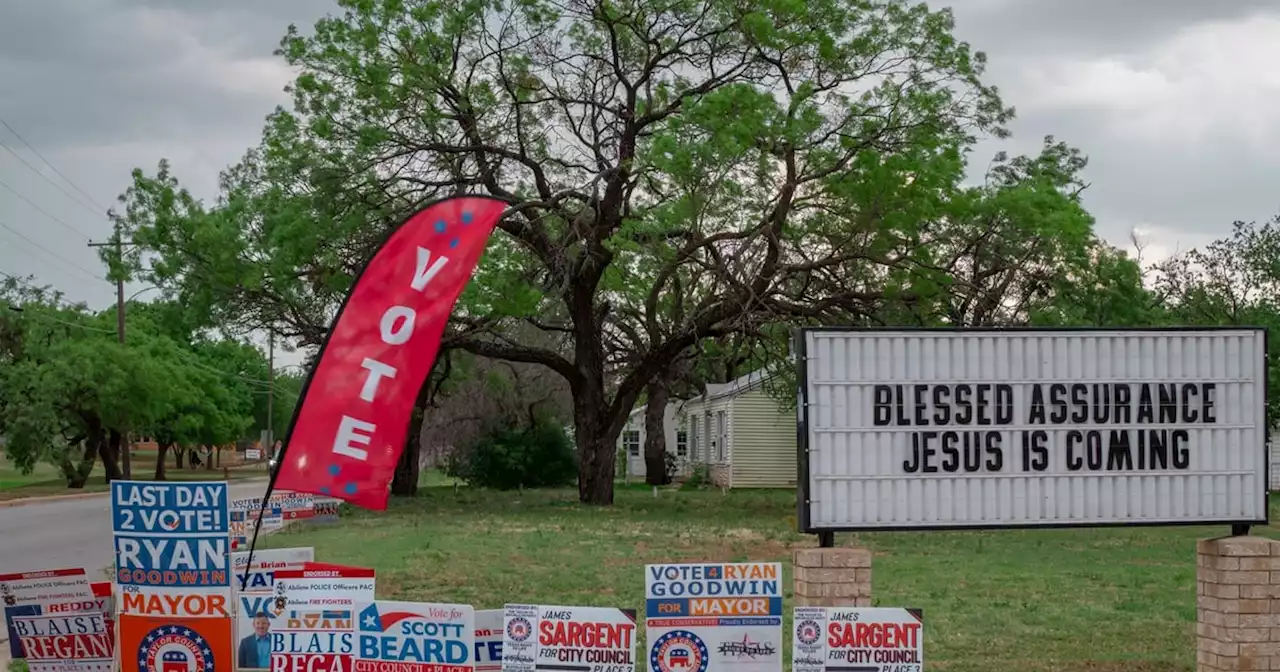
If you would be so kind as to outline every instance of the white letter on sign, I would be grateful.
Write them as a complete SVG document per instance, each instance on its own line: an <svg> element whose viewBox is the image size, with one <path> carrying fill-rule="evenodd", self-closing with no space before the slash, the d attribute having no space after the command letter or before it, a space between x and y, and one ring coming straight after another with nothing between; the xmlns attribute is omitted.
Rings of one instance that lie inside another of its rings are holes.
<svg viewBox="0 0 1280 672"><path fill-rule="evenodd" d="M374 424L355 419L344 415L341 419L333 449L334 453L346 456L363 461L367 460L367 449L357 448L354 444L359 444L367 447L372 438L372 433L377 430Z"/></svg>
<svg viewBox="0 0 1280 672"><path fill-rule="evenodd" d="M391 306L383 315L380 324L381 339L389 345L400 345L406 342L412 335L416 314L413 309L403 306Z"/></svg>
<svg viewBox="0 0 1280 672"><path fill-rule="evenodd" d="M362 363L362 367L370 372L362 388L360 396L363 400L370 402L374 400L379 382L382 377L395 378L397 371L395 368L371 358L365 358Z"/></svg>
<svg viewBox="0 0 1280 672"><path fill-rule="evenodd" d="M448 258L440 256L431 264L431 252L423 247L417 247L417 262L415 274L411 287L416 291L421 291L448 262Z"/></svg>

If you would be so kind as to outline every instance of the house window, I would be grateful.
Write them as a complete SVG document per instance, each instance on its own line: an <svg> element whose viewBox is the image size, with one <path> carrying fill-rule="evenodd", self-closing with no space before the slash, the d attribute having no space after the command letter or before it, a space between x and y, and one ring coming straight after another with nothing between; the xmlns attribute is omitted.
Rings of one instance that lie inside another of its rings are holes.
<svg viewBox="0 0 1280 672"><path fill-rule="evenodd" d="M713 433L712 416L708 411L703 417L704 433L707 438L708 451L707 456L709 461L716 458L719 453L717 439L717 435Z"/></svg>
<svg viewBox="0 0 1280 672"><path fill-rule="evenodd" d="M676 442L676 455L680 458L687 458L689 453L688 438L687 432L682 430L677 431Z"/></svg>
<svg viewBox="0 0 1280 672"><path fill-rule="evenodd" d="M718 443L717 462L725 462L726 456L727 432L726 411L717 411L716 418Z"/></svg>
<svg viewBox="0 0 1280 672"><path fill-rule="evenodd" d="M697 418L696 416L690 418L690 425L689 430L691 457L694 461L698 461L701 455L700 440L700 435Z"/></svg>
<svg viewBox="0 0 1280 672"><path fill-rule="evenodd" d="M639 430L626 430L623 434L623 447L631 457L638 457L640 454L640 434Z"/></svg>

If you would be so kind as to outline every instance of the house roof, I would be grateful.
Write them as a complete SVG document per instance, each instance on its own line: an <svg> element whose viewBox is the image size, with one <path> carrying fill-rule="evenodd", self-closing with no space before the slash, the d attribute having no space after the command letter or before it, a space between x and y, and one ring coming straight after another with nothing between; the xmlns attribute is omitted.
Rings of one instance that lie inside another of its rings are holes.
<svg viewBox="0 0 1280 672"><path fill-rule="evenodd" d="M705 399L710 400L738 395L758 387L775 373L762 369L747 374L727 383L707 385Z"/></svg>

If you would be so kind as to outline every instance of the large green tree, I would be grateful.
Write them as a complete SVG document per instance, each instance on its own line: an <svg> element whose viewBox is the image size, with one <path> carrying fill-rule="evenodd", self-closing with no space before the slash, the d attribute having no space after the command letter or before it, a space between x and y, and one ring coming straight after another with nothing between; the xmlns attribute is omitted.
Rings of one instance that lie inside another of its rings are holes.
<svg viewBox="0 0 1280 672"><path fill-rule="evenodd" d="M999 133L1010 112L980 79L984 58L953 37L951 14L917 5L869 0L733 3L716 0L449 3L424 0L351 0L342 16L321 20L310 37L291 29L281 52L301 73L293 86L295 110L273 115L261 146L224 176L224 196L207 211L164 195L181 192L139 174L127 210L133 236L159 255L158 273L180 282L187 297L246 324L288 318L298 339L316 342L349 280L388 227L422 201L462 191L483 191L513 202L459 315L449 343L483 356L544 365L565 378L572 392L582 502L611 503L616 436L646 385L701 340L797 315L864 315L887 299L882 270L910 256L965 172L964 150L979 133ZM609 339L622 332L619 297L684 292L677 279L697 275L700 292L659 331L641 331L618 358ZM514 337L516 322L542 331L538 340Z"/></svg>

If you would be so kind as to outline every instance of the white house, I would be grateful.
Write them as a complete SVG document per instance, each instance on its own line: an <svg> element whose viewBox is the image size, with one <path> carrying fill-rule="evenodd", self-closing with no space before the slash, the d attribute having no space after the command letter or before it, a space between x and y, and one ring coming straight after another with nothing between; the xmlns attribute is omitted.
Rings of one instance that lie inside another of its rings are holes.
<svg viewBox="0 0 1280 672"><path fill-rule="evenodd" d="M631 480L643 480L647 472L644 456L644 447L646 435L645 426L645 414L646 406L640 406L631 412L619 438L618 449L625 452L626 476ZM688 447L685 433L678 425L678 409L681 402L672 402L667 404L664 416L664 424L666 436L665 444L668 453L675 455L679 468L677 473L681 474L688 473Z"/></svg>
<svg viewBox="0 0 1280 672"><path fill-rule="evenodd" d="M794 488L796 484L797 452L795 411L781 407L763 388L769 374L757 371L725 384L708 385L703 396L667 405L667 447L679 457L682 473L688 473L697 464L705 467L713 483L725 487L750 488ZM643 477L643 407L632 413L619 441L619 448L627 451L629 467L637 466L628 472L631 477Z"/></svg>

